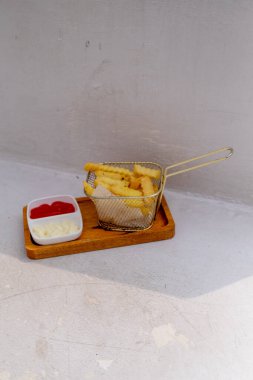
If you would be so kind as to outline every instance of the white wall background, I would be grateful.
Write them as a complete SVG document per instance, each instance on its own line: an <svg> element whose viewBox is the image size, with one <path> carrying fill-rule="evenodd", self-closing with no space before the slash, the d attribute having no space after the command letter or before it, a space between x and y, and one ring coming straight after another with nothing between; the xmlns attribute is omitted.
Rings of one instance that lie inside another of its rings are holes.
<svg viewBox="0 0 253 380"><path fill-rule="evenodd" d="M0 110L1 124L0 154L2 158L9 158L38 165L80 170L87 160L152 160L163 164L175 162L226 145L234 146L236 153L232 159L219 165L171 179L169 185L174 188L253 203L253 0L44 0L0 0Z"/></svg>

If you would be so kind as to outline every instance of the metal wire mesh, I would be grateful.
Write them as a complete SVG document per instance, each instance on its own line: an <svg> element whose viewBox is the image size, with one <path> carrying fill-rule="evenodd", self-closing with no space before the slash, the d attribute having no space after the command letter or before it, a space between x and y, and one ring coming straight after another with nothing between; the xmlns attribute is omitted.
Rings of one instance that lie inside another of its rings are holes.
<svg viewBox="0 0 253 380"><path fill-rule="evenodd" d="M158 179L154 179L153 182L157 187L157 192L150 196L134 197L110 196L90 196L95 205L98 216L100 226L107 230L134 231L147 229L151 227L155 218L157 207L162 189L162 169L160 165L149 162L107 162L104 164L125 168L132 171L134 163L153 169L159 169L161 172L161 177ZM87 181L94 189L95 187L94 182L96 178L95 172L88 172Z"/></svg>

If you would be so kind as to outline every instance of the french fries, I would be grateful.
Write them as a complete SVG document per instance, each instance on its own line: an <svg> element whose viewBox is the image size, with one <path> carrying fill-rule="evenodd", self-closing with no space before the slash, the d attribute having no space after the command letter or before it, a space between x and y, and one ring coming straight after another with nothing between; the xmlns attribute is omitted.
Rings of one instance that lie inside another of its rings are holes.
<svg viewBox="0 0 253 380"><path fill-rule="evenodd" d="M150 196L159 190L157 185L152 181L155 179L160 179L161 174L160 170L148 168L138 164L134 164L134 170L132 171L128 169L117 166L89 162L84 165L85 170L94 172L95 176L94 184L94 188L84 180L84 190L88 196L92 196L94 191L97 186L102 186L108 190L114 195L121 197L126 197L126 199L121 199L127 207L139 209L144 216L148 216L152 212L156 198ZM127 197L137 197L135 198L131 198L127 199Z"/></svg>
<svg viewBox="0 0 253 380"><path fill-rule="evenodd" d="M145 204L143 200L141 199L124 199L125 204L130 207L135 208L140 208L145 207Z"/></svg>
<svg viewBox="0 0 253 380"><path fill-rule="evenodd" d="M159 189L157 185L155 184L153 185L154 191L154 193L157 193Z"/></svg>
<svg viewBox="0 0 253 380"><path fill-rule="evenodd" d="M115 179L108 177L97 177L94 182L95 186L97 186L99 184L103 185L102 184L104 183L109 185L118 186L123 186L128 187L129 183L129 181L123 180Z"/></svg>
<svg viewBox="0 0 253 380"><path fill-rule="evenodd" d="M94 182L94 183L96 187L100 185L104 187L105 188L110 191L110 187L111 185L102 180L104 179L101 178L97 178Z"/></svg>
<svg viewBox="0 0 253 380"><path fill-rule="evenodd" d="M96 170L95 173L96 177L107 177L113 179L124 180L128 178L128 177L119 173L108 172L101 170Z"/></svg>
<svg viewBox="0 0 253 380"><path fill-rule="evenodd" d="M137 164L135 164L134 167L134 174L138 175L139 176L147 176L151 178L158 179L160 178L161 174L160 170L148 168L142 166Z"/></svg>
<svg viewBox="0 0 253 380"><path fill-rule="evenodd" d="M144 177L141 177L140 182L141 182L141 186L143 193L144 196L149 196L155 193L152 181L151 181L150 177L146 177L148 176ZM149 198L145 198L145 203L147 204L151 204L153 202L153 198L151 197L147 197Z"/></svg>
<svg viewBox="0 0 253 380"><path fill-rule="evenodd" d="M85 181L83 181L84 190L87 195L90 196L93 194L94 190L92 186L88 183Z"/></svg>
<svg viewBox="0 0 253 380"><path fill-rule="evenodd" d="M111 192L116 195L124 197L137 197L142 196L142 192L141 191L129 188L117 185L112 185L110 188Z"/></svg>
<svg viewBox="0 0 253 380"><path fill-rule="evenodd" d="M149 207L146 207L144 206L140 208L141 211L144 216L148 216L150 214L151 210Z"/></svg>
<svg viewBox="0 0 253 380"><path fill-rule="evenodd" d="M130 176L133 174L130 170L120 167L113 166L100 164L90 162L85 164L84 169L87 171L94 171L101 170L106 172L119 173L123 175L127 175Z"/></svg>
<svg viewBox="0 0 253 380"><path fill-rule="evenodd" d="M134 176L130 176L129 178L130 182L130 187L133 189L139 189L141 184L140 179L140 178Z"/></svg>

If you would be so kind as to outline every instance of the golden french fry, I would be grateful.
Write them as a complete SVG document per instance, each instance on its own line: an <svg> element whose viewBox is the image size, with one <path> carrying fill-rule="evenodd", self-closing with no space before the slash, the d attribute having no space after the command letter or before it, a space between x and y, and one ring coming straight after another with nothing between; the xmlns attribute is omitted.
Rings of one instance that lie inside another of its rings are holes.
<svg viewBox="0 0 253 380"><path fill-rule="evenodd" d="M91 171L95 171L100 169L97 167L101 165L96 163L90 162L86 163L84 166L84 170L89 171L87 172Z"/></svg>
<svg viewBox="0 0 253 380"><path fill-rule="evenodd" d="M150 178L150 177L145 176L140 178L141 186L143 193L144 196L149 196L155 193L152 181ZM147 204L151 204L154 200L154 198L145 198L145 203Z"/></svg>
<svg viewBox="0 0 253 380"><path fill-rule="evenodd" d="M126 188L129 184L129 182L125 180L111 179L113 178L105 177L97 177L94 182L94 183L96 187L99 183L100 184L104 185L103 184L119 186L126 186Z"/></svg>
<svg viewBox="0 0 253 380"><path fill-rule="evenodd" d="M85 181L83 181L84 190L87 195L90 196L92 195L94 190L92 186L88 183Z"/></svg>
<svg viewBox="0 0 253 380"><path fill-rule="evenodd" d="M111 192L116 195L126 197L131 196L135 197L142 196L142 192L138 190L133 189L121 186L112 185L110 188Z"/></svg>
<svg viewBox="0 0 253 380"><path fill-rule="evenodd" d="M139 187L140 189L140 178L134 176L130 176L132 177L129 177L130 182L130 186L132 189L136 189L136 191Z"/></svg>
<svg viewBox="0 0 253 380"><path fill-rule="evenodd" d="M89 162L85 164L84 169L87 171L95 171L99 170L107 172L119 173L123 175L127 175L129 176L133 174L131 171L125 168L115 166L111 165L107 165L90 162Z"/></svg>
<svg viewBox="0 0 253 380"><path fill-rule="evenodd" d="M119 173L108 172L100 170L96 170L95 173L96 177L106 177L114 179L122 180L126 179L126 176L123 175Z"/></svg>
<svg viewBox="0 0 253 380"><path fill-rule="evenodd" d="M125 199L124 201L127 206L134 208L141 208L145 207L145 205L142 199Z"/></svg>
<svg viewBox="0 0 253 380"><path fill-rule="evenodd" d="M154 189L154 193L157 193L159 189L159 187L155 184L153 184Z"/></svg>
<svg viewBox="0 0 253 380"><path fill-rule="evenodd" d="M134 174L138 175L139 176L147 176L151 178L158 179L160 178L161 174L160 170L148 168L145 167L137 164L135 164L134 167Z"/></svg>
<svg viewBox="0 0 253 380"><path fill-rule="evenodd" d="M151 177L144 176L146 177L141 177L140 180L141 186L144 196L148 196L153 194L155 193L153 184L151 179L149 178Z"/></svg>
<svg viewBox="0 0 253 380"><path fill-rule="evenodd" d="M141 211L144 216L147 216L151 211L152 210L148 207L143 206L143 207L140 208Z"/></svg>

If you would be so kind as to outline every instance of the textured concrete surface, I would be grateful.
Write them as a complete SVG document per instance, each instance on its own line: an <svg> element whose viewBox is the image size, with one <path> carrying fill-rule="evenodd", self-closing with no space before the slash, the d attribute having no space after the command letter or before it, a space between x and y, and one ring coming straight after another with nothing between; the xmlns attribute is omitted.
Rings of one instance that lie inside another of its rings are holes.
<svg viewBox="0 0 253 380"><path fill-rule="evenodd" d="M167 241L38 261L32 261L26 258L23 245L22 206L32 199L43 195L69 193L78 196L82 195L81 174L60 172L0 161L0 228L1 232L0 247L0 380L39 380L43 379L80 380L169 380L214 380L250 380L253 376L252 354L253 350L253 258L252 254L253 238L252 232L253 210L248 207L199 198L186 194L167 192L166 196L176 221L177 231L175 238Z"/></svg>
<svg viewBox="0 0 253 380"><path fill-rule="evenodd" d="M230 144L237 150L232 163L172 179L169 186L181 190L240 200L253 204L253 166L251 157L253 134L252 124L253 116L253 48L253 0L247 0L165 0L21 0L0 0L0 49L0 94L0 157L14 157L16 161L33 162L38 165L66 169L81 168L85 161L150 160L163 164L171 164Z"/></svg>

